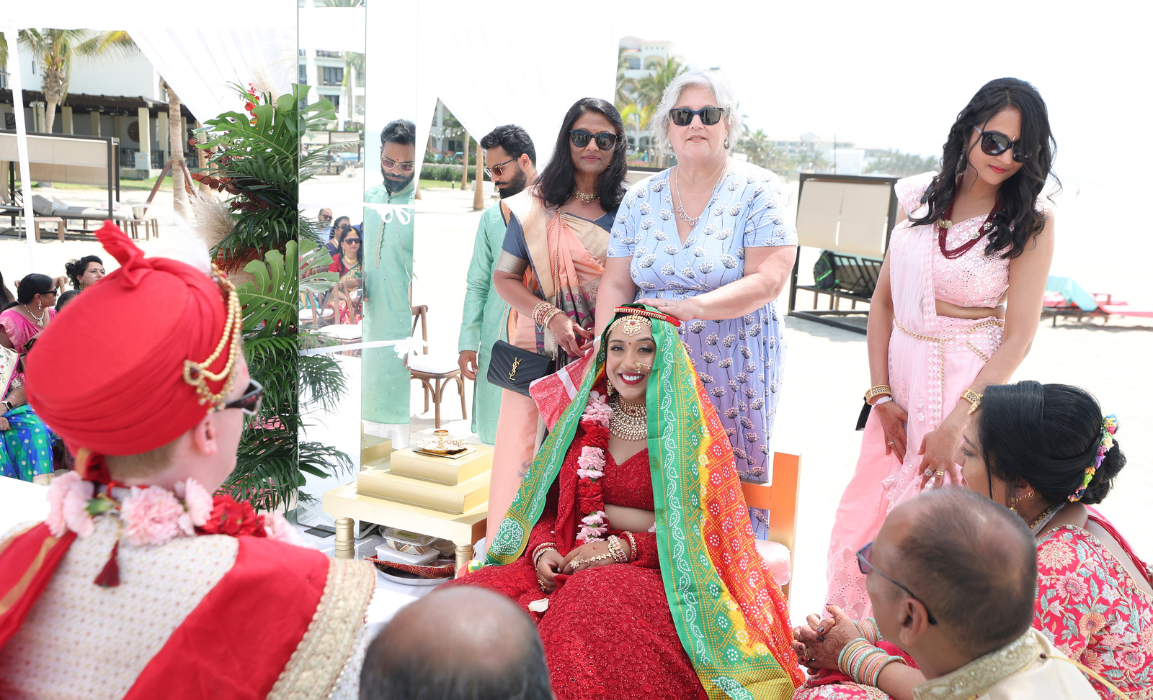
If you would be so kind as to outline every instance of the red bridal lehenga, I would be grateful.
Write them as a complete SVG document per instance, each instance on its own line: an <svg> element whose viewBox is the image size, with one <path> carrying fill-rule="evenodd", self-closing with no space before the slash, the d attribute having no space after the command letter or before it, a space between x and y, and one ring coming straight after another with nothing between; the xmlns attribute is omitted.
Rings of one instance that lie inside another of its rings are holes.
<svg viewBox="0 0 1153 700"><path fill-rule="evenodd" d="M555 693L562 700L654 698L744 698L789 700L804 678L792 652L786 601L756 549L728 438L673 326L653 319L652 330L657 349L647 389L648 447L618 465L607 449L612 411L604 397L606 331L595 363L579 383L573 400L558 418L524 480L489 549L487 566L446 585L478 585L506 594L528 612L538 624ZM542 544L553 543L562 557L585 542L603 540L612 534L635 543L633 560L583 569L570 576L557 575L557 590L544 594L531 558ZM655 524L650 532L625 533L612 527L604 511L606 504L654 511ZM618 317L638 311L665 318L642 306L618 308ZM534 612L545 600L548 609Z"/></svg>

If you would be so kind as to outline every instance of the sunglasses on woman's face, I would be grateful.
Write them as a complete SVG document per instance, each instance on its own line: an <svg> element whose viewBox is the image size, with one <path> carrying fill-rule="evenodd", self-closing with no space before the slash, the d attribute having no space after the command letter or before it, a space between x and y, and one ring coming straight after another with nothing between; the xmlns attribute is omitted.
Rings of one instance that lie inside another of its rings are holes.
<svg viewBox="0 0 1153 700"><path fill-rule="evenodd" d="M669 115L673 123L678 126L684 127L690 125L695 115L699 115L702 124L706 126L711 126L719 123L724 114L724 110L716 107L707 107L698 110L694 110L687 108L674 108L669 111Z"/></svg>
<svg viewBox="0 0 1153 700"><path fill-rule="evenodd" d="M250 378L249 383L244 394L240 397L224 404L222 410L235 408L241 410L245 415L254 416L258 414L261 405L263 394L263 387L255 380Z"/></svg>
<svg viewBox="0 0 1153 700"><path fill-rule="evenodd" d="M598 149L605 151L611 150L614 146L618 138L616 134L611 132L602 132L594 134L584 129L575 129L570 132L570 140L573 145L578 148L583 148L587 146L591 140L595 140Z"/></svg>
<svg viewBox="0 0 1153 700"><path fill-rule="evenodd" d="M349 237L344 239L343 242L344 243L355 245L360 245L362 239L358 238L353 238Z"/></svg>
<svg viewBox="0 0 1153 700"><path fill-rule="evenodd" d="M1020 146L1020 140L1016 141L1012 141L1005 135L999 132L980 130L981 138L980 144L982 152L990 156L998 156L1008 150L1013 149L1012 159L1018 163L1023 162L1027 159L1027 155L1022 152Z"/></svg>

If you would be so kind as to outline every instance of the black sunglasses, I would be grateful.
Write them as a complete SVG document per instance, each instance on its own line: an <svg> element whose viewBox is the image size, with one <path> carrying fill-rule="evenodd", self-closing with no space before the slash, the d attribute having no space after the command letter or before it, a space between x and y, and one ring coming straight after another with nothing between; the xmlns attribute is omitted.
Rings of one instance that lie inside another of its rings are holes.
<svg viewBox="0 0 1153 700"><path fill-rule="evenodd" d="M1027 154L1022 152L1020 146L1020 140L1012 141L1005 135L999 132L980 130L981 140L980 144L982 152L990 156L997 156L1010 149L1014 150L1012 156L1013 160L1019 163L1024 162L1028 158Z"/></svg>
<svg viewBox="0 0 1153 700"><path fill-rule="evenodd" d="M714 125L720 122L724 114L724 109L715 107L708 107L697 110L693 110L688 108L674 108L669 111L669 116L675 125L684 127L690 125L695 115L699 115L702 124L706 126Z"/></svg>
<svg viewBox="0 0 1153 700"><path fill-rule="evenodd" d="M590 132L584 129L576 129L570 131L570 139L572 144L578 148L583 148L589 144L590 140L595 140L598 149L605 151L611 150L614 146L618 138L616 134L611 132L601 132L594 135Z"/></svg>
<svg viewBox="0 0 1153 700"><path fill-rule="evenodd" d="M868 542L857 552L856 556L860 570L863 575L867 575L871 570L905 591L910 597L919 602L924 606L926 611L928 622L935 626L937 622L923 601L918 598L909 588L876 569L871 560L871 549L874 542Z"/></svg>
<svg viewBox="0 0 1153 700"><path fill-rule="evenodd" d="M351 243L356 245L360 245L362 239L358 238L353 238L347 237L341 242L346 243Z"/></svg>
<svg viewBox="0 0 1153 700"><path fill-rule="evenodd" d="M258 413L261 405L263 394L263 387L255 380L250 378L249 383L243 395L235 400L225 403L221 410L237 408L247 415L255 417Z"/></svg>

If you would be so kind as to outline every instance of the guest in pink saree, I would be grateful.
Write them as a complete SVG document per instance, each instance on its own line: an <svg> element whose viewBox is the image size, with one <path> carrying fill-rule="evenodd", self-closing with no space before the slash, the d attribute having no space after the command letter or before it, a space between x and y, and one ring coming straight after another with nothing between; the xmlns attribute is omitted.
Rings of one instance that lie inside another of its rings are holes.
<svg viewBox="0 0 1153 700"><path fill-rule="evenodd" d="M927 173L898 181L896 188L901 210L870 306L868 340L871 385L865 399L873 406L865 427L858 464L837 509L828 556L828 601L855 618L867 618L872 608L854 554L875 537L891 508L927 488L960 481L952 456L960 445L962 432L986 385L1007 382L1028 352L1035 334L1054 245L1054 219L1039 198L1050 172L1054 146L1043 99L1030 84L1007 77L986 83L959 115L945 144L941 173Z"/></svg>
<svg viewBox="0 0 1153 700"><path fill-rule="evenodd" d="M0 359L0 475L44 484L53 472L52 433L26 402L23 372L18 364L26 354L30 341L46 328L54 318L57 290L54 280L43 274L29 274L20 281L16 297L0 315L0 346L15 352L17 358L15 366L10 364L10 355Z"/></svg>
<svg viewBox="0 0 1153 700"><path fill-rule="evenodd" d="M616 211L626 191L623 185L627 170L624 124L613 104L597 98L581 98L566 113L553 153L555 154L535 184L501 202L510 215L502 251L493 274L494 290L510 307L508 323L502 324L502 338L483 338L482 342L490 345L504 338L507 325L508 343L554 359L554 371L583 356L592 343L596 298ZM544 436L544 425L531 397L507 390L503 390L491 472L487 539L491 541Z"/></svg>

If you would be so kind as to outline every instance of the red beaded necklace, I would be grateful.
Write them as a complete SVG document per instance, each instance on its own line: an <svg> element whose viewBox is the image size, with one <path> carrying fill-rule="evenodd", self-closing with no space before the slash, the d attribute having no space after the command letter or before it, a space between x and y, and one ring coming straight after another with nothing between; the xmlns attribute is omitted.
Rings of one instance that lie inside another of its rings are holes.
<svg viewBox="0 0 1153 700"><path fill-rule="evenodd" d="M1002 209L1002 202L1000 196L998 196L992 209L981 226L971 235L971 240L953 250L948 250L946 244L948 230L953 224L951 217L953 206L953 201L949 204L942 217L936 222L939 239L939 247L943 256L947 259L952 260L962 256L971 249L988 233L993 230L994 226L992 222L993 217ZM958 190L962 182L959 177L958 182Z"/></svg>

